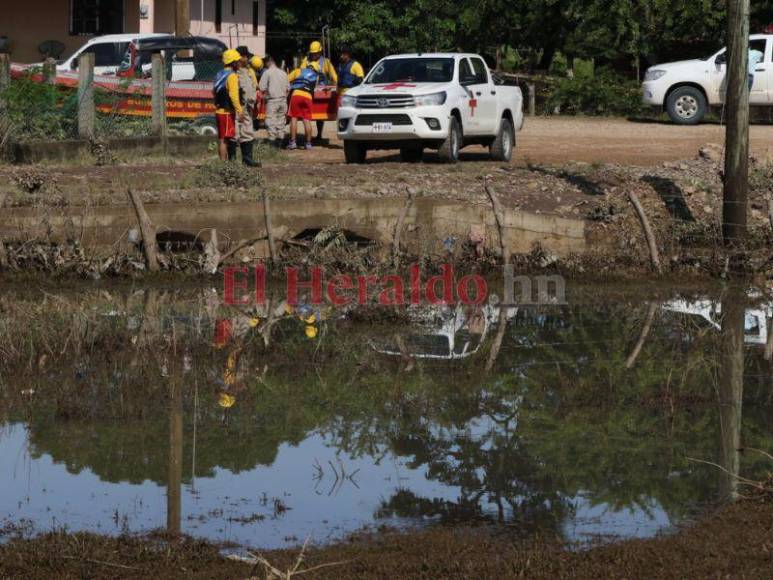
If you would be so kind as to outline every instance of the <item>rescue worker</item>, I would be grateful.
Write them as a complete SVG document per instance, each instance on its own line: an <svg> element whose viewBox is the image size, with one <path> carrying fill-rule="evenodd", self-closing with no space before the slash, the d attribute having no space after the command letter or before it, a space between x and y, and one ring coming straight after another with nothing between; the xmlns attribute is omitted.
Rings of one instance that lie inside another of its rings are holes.
<svg viewBox="0 0 773 580"><path fill-rule="evenodd" d="M237 127L237 140L241 149L243 164L252 167L258 166L253 157L255 136L254 121L254 113L257 102L258 83L256 75L249 62L253 57L247 46L240 46L236 49L240 56L240 66L237 72L244 113L243 117L238 120Z"/></svg>
<svg viewBox="0 0 773 580"><path fill-rule="evenodd" d="M241 65L241 56L236 50L230 49L223 52L222 59L225 68L216 75L213 88L213 95L215 103L219 145L219 156L222 161L235 160L237 143L236 124L237 119L243 120L245 113L240 92L238 72Z"/></svg>
<svg viewBox="0 0 773 580"><path fill-rule="evenodd" d="M319 62L314 61L310 62L304 61L304 66L293 70L288 77L292 91L290 99L288 115L291 121L291 134L288 149L293 150L297 149L297 126L299 119L303 122L305 138L305 146L307 150L312 149L311 139L312 135L311 123L312 117L312 104L314 91L320 80Z"/></svg>
<svg viewBox="0 0 773 580"><path fill-rule="evenodd" d="M331 61L323 56L323 49L322 45L318 40L311 43L308 56L304 58L300 65L301 69L305 68L310 62L314 62L318 63L318 71L320 72L319 85L338 85L338 77L337 72ZM319 120L316 122L317 130L317 140L323 140L324 121Z"/></svg>
<svg viewBox="0 0 773 580"><path fill-rule="evenodd" d="M338 96L343 95L346 91L359 85L363 82L365 74L363 68L360 63L352 58L351 49L345 45L340 48L340 60L337 71L338 77Z"/></svg>
<svg viewBox="0 0 773 580"><path fill-rule="evenodd" d="M249 61L248 66L254 80L256 92L256 102L252 114L253 128L256 134L259 127L258 117L262 104L262 96L259 87L259 79L261 78L264 67L264 62L262 58L254 54Z"/></svg>
<svg viewBox="0 0 773 580"><path fill-rule="evenodd" d="M288 110L287 101L287 96L289 92L289 82L287 73L278 67L272 56L268 55L265 58L265 70L259 81L259 89L266 104L266 117L265 121L270 144L280 147L284 138Z"/></svg>

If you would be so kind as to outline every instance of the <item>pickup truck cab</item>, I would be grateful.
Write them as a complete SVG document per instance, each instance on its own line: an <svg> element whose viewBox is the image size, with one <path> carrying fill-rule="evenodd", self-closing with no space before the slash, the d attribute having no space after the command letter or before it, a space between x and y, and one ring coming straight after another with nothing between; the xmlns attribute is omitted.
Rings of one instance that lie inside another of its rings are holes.
<svg viewBox="0 0 773 580"><path fill-rule="evenodd" d="M338 137L343 141L347 163L364 163L368 149L399 149L404 160L414 162L421 160L424 148L436 149L442 162L458 162L460 148L470 144L479 144L489 147L493 160L510 161L516 141L516 133L523 125L522 96L519 87L503 85L495 78L481 57L475 54L434 53L430 54L405 54L387 57L378 62L360 85L346 92L341 98L337 118Z"/></svg>
<svg viewBox="0 0 773 580"><path fill-rule="evenodd" d="M711 106L721 106L724 102L726 87L726 49L724 48L704 58L654 65L647 70L642 87L644 103L664 109L675 123L685 125L697 124L703 119ZM754 68L754 83L750 92L750 105L755 106L773 106L773 35L750 35L750 49L763 53L763 60Z"/></svg>

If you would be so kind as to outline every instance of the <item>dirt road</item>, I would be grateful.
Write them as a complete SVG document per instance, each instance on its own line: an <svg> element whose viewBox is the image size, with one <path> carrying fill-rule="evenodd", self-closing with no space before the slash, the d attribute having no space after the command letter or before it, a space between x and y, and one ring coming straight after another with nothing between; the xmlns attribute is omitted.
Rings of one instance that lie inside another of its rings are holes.
<svg viewBox="0 0 773 580"><path fill-rule="evenodd" d="M600 118L538 117L528 119L520 135L513 163L522 165L528 162L544 164L559 164L575 161L593 163L614 163L638 165L655 165L663 162L695 157L699 147L707 143L723 143L725 127L718 124L705 124L693 127L683 127L668 123L654 122L635 122L622 119ZM773 125L754 125L751 129L751 141L753 153L760 158L773 157ZM341 162L343 155L340 142L332 138L329 148L319 148L314 155L314 162ZM468 147L463 152L463 160L485 160L485 150L479 147ZM369 159L397 160L394 152L370 152ZM334 136L334 125L330 122L326 128L326 136ZM434 155L427 153L426 160L431 159ZM305 155L303 151L295 155Z"/></svg>

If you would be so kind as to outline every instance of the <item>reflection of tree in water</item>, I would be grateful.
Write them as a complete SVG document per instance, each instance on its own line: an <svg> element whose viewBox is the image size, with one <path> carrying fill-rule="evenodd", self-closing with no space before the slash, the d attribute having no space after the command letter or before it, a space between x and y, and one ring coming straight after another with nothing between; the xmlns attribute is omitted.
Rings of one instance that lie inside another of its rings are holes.
<svg viewBox="0 0 773 580"><path fill-rule="evenodd" d="M226 352L213 352L208 339L178 331L177 339L195 358L192 374L201 378L195 477L211 477L218 466L236 472L272 464L282 443L297 444L314 432L323 433L334 449L378 460L391 453L410 458L410 467L426 467L429 478L460 489L459 498L451 502L416 496L402 489L386 502L379 514L430 515L446 520L478 518L556 527L569 512L568 499L580 494L616 509L652 506L652 499L677 516L693 501L712 497L717 475L710 467L686 463L685 456L717 458L719 421L714 392L718 335L702 333L680 319L658 317L633 369L624 368L647 312L646 306L592 304L586 307L524 311L510 326L492 374L486 379L480 372L486 356L455 364L419 363L411 374L400 371L400 360L381 358L365 346L371 333L394 331L344 322L327 326L321 341L308 341L298 320L278 325L269 352L257 341L245 341L240 362L249 383L225 423L215 401L217 389L208 383L222 371ZM50 454L73 472L89 468L107 481L167 481L169 422L162 396L164 384L142 356L113 352L85 354L78 363L90 367L80 379L69 366L52 368L33 385L45 397L46 384L57 384L50 413L32 416L30 438L34 455ZM190 481L192 458L192 386L183 384L183 481ZM89 325L96 344L125 345L135 332L99 318ZM744 413L745 442L756 447L770 447L770 434L747 408ZM158 350L157 329L145 324L139 333L147 348ZM76 409L90 419L68 421ZM259 378L255 370L269 364L269 372ZM133 422L115 420L124 410ZM678 405L694 396L695 405Z"/></svg>

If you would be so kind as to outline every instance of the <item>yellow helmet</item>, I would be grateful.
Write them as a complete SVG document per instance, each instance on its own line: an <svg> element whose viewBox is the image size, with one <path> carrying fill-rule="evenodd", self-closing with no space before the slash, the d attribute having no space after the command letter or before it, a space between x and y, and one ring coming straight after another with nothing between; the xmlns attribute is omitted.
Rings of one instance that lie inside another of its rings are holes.
<svg viewBox="0 0 773 580"><path fill-rule="evenodd" d="M258 56L253 56L250 60L250 65L253 69L258 70L262 69L264 67L264 63L262 58Z"/></svg>
<svg viewBox="0 0 773 580"><path fill-rule="evenodd" d="M230 49L223 52L222 57L223 64L227 66L231 64L240 60L241 56L239 52L234 49Z"/></svg>
<svg viewBox="0 0 773 580"><path fill-rule="evenodd" d="M236 402L236 398L233 396L226 393L221 393L219 397L218 403L220 407L227 409L233 407Z"/></svg>
<svg viewBox="0 0 773 580"><path fill-rule="evenodd" d="M318 330L315 326L309 325L305 327L305 335L310 339L315 339L318 334Z"/></svg>
<svg viewBox="0 0 773 580"><path fill-rule="evenodd" d="M323 49L322 44L318 41L313 41L310 46L309 52L313 54L318 53L322 53Z"/></svg>

